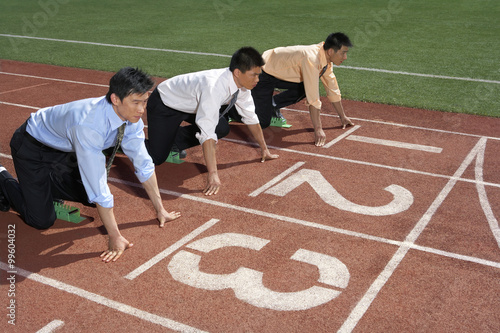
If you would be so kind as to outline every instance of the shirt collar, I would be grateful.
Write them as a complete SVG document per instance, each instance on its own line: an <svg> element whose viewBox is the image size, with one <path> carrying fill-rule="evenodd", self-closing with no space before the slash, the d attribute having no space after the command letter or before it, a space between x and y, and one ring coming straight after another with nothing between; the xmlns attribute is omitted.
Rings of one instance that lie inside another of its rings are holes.
<svg viewBox="0 0 500 333"><path fill-rule="evenodd" d="M228 70L230 78L229 81L229 92L231 96L238 90L238 88L235 81L234 82L234 77L232 72L231 72L228 67L227 72Z"/></svg>
<svg viewBox="0 0 500 333"><path fill-rule="evenodd" d="M107 105L106 110L106 115L109 120L110 125L112 130L115 130L119 128L125 121L124 121L118 116L113 107L105 98L104 101Z"/></svg>
<svg viewBox="0 0 500 333"><path fill-rule="evenodd" d="M322 42L318 44L318 45L320 49L319 53L320 61L320 65L322 69L324 66L329 64L326 57L326 53L323 47L324 46L324 42Z"/></svg>

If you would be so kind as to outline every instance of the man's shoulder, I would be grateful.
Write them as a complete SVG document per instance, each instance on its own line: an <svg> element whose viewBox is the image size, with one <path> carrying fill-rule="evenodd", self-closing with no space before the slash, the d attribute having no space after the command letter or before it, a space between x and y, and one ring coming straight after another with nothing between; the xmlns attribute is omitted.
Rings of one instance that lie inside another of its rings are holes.
<svg viewBox="0 0 500 333"><path fill-rule="evenodd" d="M228 67L224 68L212 69L178 75L164 81L159 85L160 89L166 88L171 89L178 87L188 86L195 87L199 86L203 88L207 88L209 86L214 86L222 80L223 81L229 77L230 72Z"/></svg>
<svg viewBox="0 0 500 333"><path fill-rule="evenodd" d="M312 58L314 59L318 57L321 51L321 44L313 44L311 45L299 45L279 47L269 50L268 50L263 53L263 57L267 62L276 57L272 56L274 55L278 56L273 61L287 59L291 61L296 61L300 59L307 58Z"/></svg>
<svg viewBox="0 0 500 333"><path fill-rule="evenodd" d="M95 107L104 102L108 104L105 98L105 96L100 96L102 97L94 97L77 100L66 103L65 105L67 105L70 109L81 108Z"/></svg>
<svg viewBox="0 0 500 333"><path fill-rule="evenodd" d="M214 89L218 89L224 87L228 85L230 81L231 75L232 74L229 68L221 68L217 69L212 69L199 72L198 82L199 82L202 90L210 89L210 90Z"/></svg>
<svg viewBox="0 0 500 333"><path fill-rule="evenodd" d="M102 97L85 99L80 101L80 120L78 124L98 130L103 128L104 124L110 122L105 120L109 119L114 113L115 115L112 105L108 102L104 96Z"/></svg>
<svg viewBox="0 0 500 333"><path fill-rule="evenodd" d="M293 53L298 52L296 53L313 52L317 52L320 50L322 43L318 43L320 44L302 45L296 45L279 47L266 51L267 52L271 51L278 52L282 52Z"/></svg>
<svg viewBox="0 0 500 333"><path fill-rule="evenodd" d="M223 78L229 77L230 73L231 73L228 67L224 68L222 68L206 70L201 72L202 76L208 80L215 81L217 81Z"/></svg>

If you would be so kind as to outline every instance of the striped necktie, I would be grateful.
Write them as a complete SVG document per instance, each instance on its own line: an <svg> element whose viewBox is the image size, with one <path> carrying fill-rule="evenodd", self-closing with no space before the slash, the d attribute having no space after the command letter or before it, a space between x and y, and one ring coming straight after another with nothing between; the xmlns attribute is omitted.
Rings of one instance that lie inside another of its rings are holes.
<svg viewBox="0 0 500 333"><path fill-rule="evenodd" d="M220 114L220 118L219 119L223 117L235 104L239 93L239 88L232 96L232 98L229 104L225 110Z"/></svg>
<svg viewBox="0 0 500 333"><path fill-rule="evenodd" d="M110 169L113 161L115 157L117 151L120 146L124 136L125 127L126 123L124 123L118 128L118 132L116 142L112 153L110 157L106 166L106 170L108 177L109 175Z"/></svg>

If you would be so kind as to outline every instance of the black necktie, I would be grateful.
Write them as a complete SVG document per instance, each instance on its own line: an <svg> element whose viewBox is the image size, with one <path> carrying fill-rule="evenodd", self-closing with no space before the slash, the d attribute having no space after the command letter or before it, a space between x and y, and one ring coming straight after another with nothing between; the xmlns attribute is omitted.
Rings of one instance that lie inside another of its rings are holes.
<svg viewBox="0 0 500 333"><path fill-rule="evenodd" d="M220 114L220 118L221 118L235 105L239 91L239 88L232 96L232 98L229 104L225 110Z"/></svg>
<svg viewBox="0 0 500 333"><path fill-rule="evenodd" d="M126 123L124 123L118 128L118 132L116 142L112 153L110 157L106 166L107 175L109 176L110 169L113 161L115 157L117 151L120 146L124 136L124 132Z"/></svg>
<svg viewBox="0 0 500 333"><path fill-rule="evenodd" d="M319 76L321 79L322 76L325 72L327 70L328 64L324 66L321 71Z"/></svg>

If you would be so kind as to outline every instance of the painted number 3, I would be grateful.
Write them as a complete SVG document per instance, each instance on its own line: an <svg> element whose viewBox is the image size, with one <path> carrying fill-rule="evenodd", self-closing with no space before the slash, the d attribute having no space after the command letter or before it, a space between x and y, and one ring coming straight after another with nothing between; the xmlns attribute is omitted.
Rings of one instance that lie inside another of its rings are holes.
<svg viewBox="0 0 500 333"><path fill-rule="evenodd" d="M190 286L202 289L211 290L233 289L237 298L254 306L264 308L283 311L304 310L329 302L340 295L341 291L319 286L314 286L298 292L276 292L263 285L263 273L249 268L241 267L231 274L212 274L201 272L199 266L202 256L182 250L173 257L168 265L168 269L174 279ZM343 289L347 287L350 276L347 267L339 260L331 256L303 249L299 249L290 259L317 266L319 271L319 282L338 289ZM225 233L204 238L187 245L188 248L205 253L225 247L241 247L259 251L270 241L257 237L236 233Z"/></svg>

